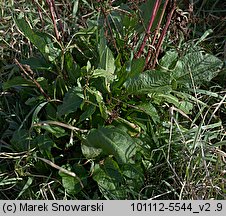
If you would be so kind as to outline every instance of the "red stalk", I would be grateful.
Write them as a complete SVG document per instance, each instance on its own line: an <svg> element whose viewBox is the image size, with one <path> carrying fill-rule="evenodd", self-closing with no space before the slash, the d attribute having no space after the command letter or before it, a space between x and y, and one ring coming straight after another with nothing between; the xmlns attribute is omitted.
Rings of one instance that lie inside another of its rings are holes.
<svg viewBox="0 0 226 216"><path fill-rule="evenodd" d="M139 58L142 54L145 47L147 41L149 37L151 28L153 24L155 18L157 14L161 1L162 0L156 0L153 10L152 15L149 22L148 27L146 31L146 33L142 43L138 52L136 56L136 58Z"/></svg>
<svg viewBox="0 0 226 216"><path fill-rule="evenodd" d="M174 0L173 5L167 18L167 21L165 26L160 37L158 41L158 43L156 47L156 53L154 61L151 67L152 70L154 68L157 61L157 60L160 50L161 47L165 36L167 31L170 24L170 22L172 18L174 12L176 8L176 1Z"/></svg>
<svg viewBox="0 0 226 216"><path fill-rule="evenodd" d="M148 51L148 53L146 57L145 69L147 66L150 62L151 50L154 48L152 48L154 45L158 34L160 29L160 26L162 22L163 17L165 13L166 8L169 1L170 0L166 0L164 4L162 12L159 20L157 26L157 28L156 28L154 36L152 40L151 46Z"/></svg>
<svg viewBox="0 0 226 216"><path fill-rule="evenodd" d="M50 11L52 20L53 21L54 29L57 40L58 41L60 41L60 37L59 32L57 27L56 14L54 6L54 2L51 0L46 0L49 6Z"/></svg>

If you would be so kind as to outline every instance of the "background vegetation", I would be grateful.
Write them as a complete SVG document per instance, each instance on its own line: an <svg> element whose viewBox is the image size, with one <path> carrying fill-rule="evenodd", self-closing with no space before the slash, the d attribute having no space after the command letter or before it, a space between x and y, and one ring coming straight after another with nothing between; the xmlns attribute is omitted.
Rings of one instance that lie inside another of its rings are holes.
<svg viewBox="0 0 226 216"><path fill-rule="evenodd" d="M226 47L225 2L216 0L174 1L147 0L143 1L132 0L128 1L117 0L113 1L64 0L60 1L45 0L0 0L0 7L0 185L0 199L226 199L226 147L225 134L226 119L225 110Z"/></svg>

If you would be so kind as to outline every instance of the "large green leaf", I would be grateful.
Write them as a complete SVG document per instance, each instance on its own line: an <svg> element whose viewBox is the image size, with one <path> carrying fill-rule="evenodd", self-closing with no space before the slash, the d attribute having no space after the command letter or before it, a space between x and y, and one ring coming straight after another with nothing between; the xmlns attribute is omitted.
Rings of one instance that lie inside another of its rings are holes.
<svg viewBox="0 0 226 216"><path fill-rule="evenodd" d="M99 127L101 128L91 130L89 134L85 140L83 140L82 145L82 151L86 158L94 158L101 154L106 155L113 155L119 163L124 163L133 162L132 156L133 157L136 151L136 144L134 140L124 131L115 127Z"/></svg>
<svg viewBox="0 0 226 216"><path fill-rule="evenodd" d="M144 2L146 3L141 4L141 6L139 8L140 16L142 20L143 25L140 25L140 24L138 21L137 30L142 33L146 31L146 26L147 28L149 21L150 23L150 18L152 15L155 2L156 1L150 0L148 0ZM157 13L152 26L151 31L155 29L158 21L159 21L162 10L163 4L163 2L160 6L159 10L157 10Z"/></svg>
<svg viewBox="0 0 226 216"><path fill-rule="evenodd" d="M98 104L101 116L103 119L107 119L108 115L107 106L106 108L105 103L101 92L95 89L87 89L91 94L95 96L96 101Z"/></svg>
<svg viewBox="0 0 226 216"><path fill-rule="evenodd" d="M156 109L150 102L145 102L147 103L144 103L137 105L137 107L150 116L155 123L160 122L160 118Z"/></svg>
<svg viewBox="0 0 226 216"><path fill-rule="evenodd" d="M82 114L79 119L79 122L81 122L87 119L88 118L90 118L96 110L96 106L95 106L91 104L89 104L86 108L84 112Z"/></svg>
<svg viewBox="0 0 226 216"><path fill-rule="evenodd" d="M30 134L27 130L23 129L20 129L16 130L13 134L13 136L11 140L10 141L11 144L14 149L18 152L26 151L31 148L32 139L31 138Z"/></svg>
<svg viewBox="0 0 226 216"><path fill-rule="evenodd" d="M139 191L140 191L144 183L144 178L143 171L140 165L138 164L123 164L123 166L119 166L116 161L115 162L113 158L109 157L104 160L103 160L101 164L95 165L93 174L93 178L97 183L101 192L107 200L108 199L128 199L130 193L136 194L138 190Z"/></svg>
<svg viewBox="0 0 226 216"><path fill-rule="evenodd" d="M132 78L138 75L142 72L143 72L143 70L145 66L145 60L144 58L140 58L138 59L134 59L132 60L131 69L130 73L127 75L131 78Z"/></svg>
<svg viewBox="0 0 226 216"><path fill-rule="evenodd" d="M134 192L141 191L139 190L143 187L144 181L144 175L143 170L140 164L138 162L135 164L124 164L122 168L121 169L126 182L126 186L131 189L129 190Z"/></svg>
<svg viewBox="0 0 226 216"><path fill-rule="evenodd" d="M54 61L56 57L58 57L60 54L60 49L54 47L52 40L48 35L44 33L36 32L31 28L27 21L23 18L19 19L15 19L15 21L18 27L23 34L34 44L46 59L50 61Z"/></svg>
<svg viewBox="0 0 226 216"><path fill-rule="evenodd" d="M18 27L23 34L38 48L41 53L45 55L46 51L45 53L45 48L46 44L45 40L36 34L30 26L27 21L26 22L24 18L20 18L22 19L15 19L15 21Z"/></svg>
<svg viewBox="0 0 226 216"><path fill-rule="evenodd" d="M63 172L59 171L59 174L62 178L62 182L63 186L65 189L67 193L71 194L75 194L81 191L83 187L85 187L87 184L87 180L88 176L86 171L82 165L78 164L77 164L72 167L68 164L63 166L62 167L68 170L72 170L77 176L78 178L71 176L70 176ZM79 180L80 178L80 182Z"/></svg>
<svg viewBox="0 0 226 216"><path fill-rule="evenodd" d="M168 70L172 69L173 65L174 67L178 57L178 52L176 51L169 50L171 51L167 51L163 57L161 59L159 63L160 68L167 70Z"/></svg>
<svg viewBox="0 0 226 216"><path fill-rule="evenodd" d="M146 71L133 78L129 78L124 84L125 89L127 94L137 94L156 93L164 93L169 92L171 91L170 80L170 74L161 70L154 70L152 71Z"/></svg>
<svg viewBox="0 0 226 216"><path fill-rule="evenodd" d="M195 48L189 50L187 54L186 54L178 60L173 71L172 70L172 75L176 80L178 82L184 85L195 83L193 84L198 85L205 83L203 82L208 82L213 78L219 73L220 69L223 66L223 62L218 58L213 55L205 53L200 47L193 47Z"/></svg>
<svg viewBox="0 0 226 216"><path fill-rule="evenodd" d="M76 112L78 108L79 108L83 101L83 92L81 88L77 87L73 87L67 92L63 100L63 104L59 106L58 107L57 109L58 113L60 116L71 113L72 112Z"/></svg>
<svg viewBox="0 0 226 216"><path fill-rule="evenodd" d="M36 85L30 80L24 79L24 78L20 76L15 76L17 77L14 77L11 79L3 83L3 89L6 90L13 87L33 87Z"/></svg>
<svg viewBox="0 0 226 216"><path fill-rule="evenodd" d="M47 131L52 134L57 138L63 137L64 136L68 134L66 132L62 127L49 125L47 124L42 124L44 125L40 125L39 127L46 130Z"/></svg>
<svg viewBox="0 0 226 216"><path fill-rule="evenodd" d="M113 55L110 49L108 48L106 40L104 35L104 31L103 28L100 32L100 38L99 51L99 55L100 59L99 66L100 68L106 70L107 73L113 74L115 70L115 60Z"/></svg>
<svg viewBox="0 0 226 216"><path fill-rule="evenodd" d="M39 37L44 39L46 44L45 49L45 54L47 55L45 55L49 61L54 62L57 57L61 56L62 51L59 45L60 44L58 44L54 42L53 41L52 37L46 33L40 32L35 31L36 35L39 36Z"/></svg>
<svg viewBox="0 0 226 216"><path fill-rule="evenodd" d="M57 146L51 138L46 134L41 134L43 135L38 135L34 140L34 142L39 148L40 153L46 158L53 160L51 159L53 159L52 152L51 153L53 147L57 148Z"/></svg>
<svg viewBox="0 0 226 216"><path fill-rule="evenodd" d="M112 157L110 157L106 158L103 162L103 166L102 164L101 167L108 176L115 181L119 183L123 183L123 176L120 169L118 164L117 163Z"/></svg>
<svg viewBox="0 0 226 216"><path fill-rule="evenodd" d="M122 183L123 179L121 172L116 162L111 158L106 158L108 159L104 160L103 165L95 165L93 175L93 179L96 181L101 192L106 199L126 199L126 191L124 187L122 187Z"/></svg>
<svg viewBox="0 0 226 216"><path fill-rule="evenodd" d="M91 81L94 82L98 82L98 84L94 86L98 87L98 89L101 89L101 85L102 86L104 87L103 91L107 90L107 92L108 92L112 91L110 89L110 85L113 81L115 79L115 75L113 73L109 73L109 71L102 69L96 69L93 71L92 78L95 78ZM97 79L98 78L100 79Z"/></svg>
<svg viewBox="0 0 226 216"><path fill-rule="evenodd" d="M102 69L96 69L93 71L92 78L103 77L107 79L107 81L111 81L116 77L112 74L114 73L110 73L106 70Z"/></svg>
<svg viewBox="0 0 226 216"><path fill-rule="evenodd" d="M49 103L48 101L44 102L43 102L37 105L33 113L32 118L32 124L34 124L38 122L39 120L38 115L41 110L45 105Z"/></svg>
<svg viewBox="0 0 226 216"><path fill-rule="evenodd" d="M172 104L179 109L185 113L188 114L190 113L193 107L193 104L187 100L180 100L176 97L170 94L158 94L157 97L163 98L165 101Z"/></svg>
<svg viewBox="0 0 226 216"><path fill-rule="evenodd" d="M31 57L27 59L20 60L21 64L25 64L29 65L32 70L46 70L50 72L52 72L53 65L51 63L47 62L45 58L42 56L38 56L40 57Z"/></svg>
<svg viewBox="0 0 226 216"><path fill-rule="evenodd" d="M64 58L65 70L66 68L67 74L71 83L75 83L77 78L80 76L80 69L79 67L75 62L71 53L70 52L66 52Z"/></svg>

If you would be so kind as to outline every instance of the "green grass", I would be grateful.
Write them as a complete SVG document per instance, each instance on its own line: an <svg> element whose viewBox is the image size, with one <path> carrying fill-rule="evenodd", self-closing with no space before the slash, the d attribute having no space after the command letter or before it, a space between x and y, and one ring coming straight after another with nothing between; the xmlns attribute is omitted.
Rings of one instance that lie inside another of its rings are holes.
<svg viewBox="0 0 226 216"><path fill-rule="evenodd" d="M225 93L225 62L225 21L222 17L222 1L200 1L194 5L194 19L199 19L197 23L187 23L185 27L191 30L187 36L180 28L176 28L176 18L167 16L170 10L164 13L159 34L164 37L154 38L154 33L149 34L152 40L147 40L145 48L140 49L149 20L153 15L142 2L138 5L133 1L123 3L117 0L113 5L104 1L97 3L93 1L54 1L56 8L52 11L53 19L47 1L2 1L0 3L0 126L0 199L184 199L225 199L226 188ZM152 29L156 28L161 14L157 13ZM169 20L171 24L165 33L161 31ZM181 0L178 13L186 11ZM159 49L159 54L149 51ZM205 22L207 18L215 21Z"/></svg>

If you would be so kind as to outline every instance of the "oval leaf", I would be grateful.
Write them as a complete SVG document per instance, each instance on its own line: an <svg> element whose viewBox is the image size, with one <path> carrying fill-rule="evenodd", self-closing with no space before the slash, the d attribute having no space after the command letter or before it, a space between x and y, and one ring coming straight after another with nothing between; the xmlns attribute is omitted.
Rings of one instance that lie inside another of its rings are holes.
<svg viewBox="0 0 226 216"><path fill-rule="evenodd" d="M82 151L84 155L88 158L93 158L101 154L101 153L105 155L113 155L119 163L125 163L132 162L132 157L134 156L136 149L135 151L136 144L134 140L125 132L115 127L101 127L98 129L93 129L82 143Z"/></svg>
<svg viewBox="0 0 226 216"><path fill-rule="evenodd" d="M155 70L151 71L146 71L133 78L129 78L124 84L127 94L137 94L156 93L162 93L169 92L171 91L170 80L170 74L159 70Z"/></svg>
<svg viewBox="0 0 226 216"><path fill-rule="evenodd" d="M63 100L63 104L59 106L58 107L57 111L60 116L71 113L72 112L77 112L75 111L79 108L83 101L83 94L82 89L78 87L73 87L75 88L71 88L66 94Z"/></svg>

